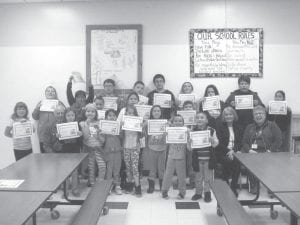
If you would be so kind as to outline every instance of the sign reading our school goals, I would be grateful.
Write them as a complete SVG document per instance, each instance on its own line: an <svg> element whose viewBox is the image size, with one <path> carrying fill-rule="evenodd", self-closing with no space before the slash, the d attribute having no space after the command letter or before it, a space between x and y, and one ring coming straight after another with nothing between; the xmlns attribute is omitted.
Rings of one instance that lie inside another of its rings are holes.
<svg viewBox="0 0 300 225"><path fill-rule="evenodd" d="M190 74L191 78L212 77L236 77L245 74L254 77L262 77L263 73L263 28L245 28L243 29L191 29L189 34L190 40Z"/></svg>

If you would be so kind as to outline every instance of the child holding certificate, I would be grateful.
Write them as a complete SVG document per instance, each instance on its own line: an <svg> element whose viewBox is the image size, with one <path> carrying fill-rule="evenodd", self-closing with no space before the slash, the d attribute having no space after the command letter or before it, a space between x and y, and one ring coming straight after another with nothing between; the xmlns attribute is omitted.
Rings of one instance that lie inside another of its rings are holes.
<svg viewBox="0 0 300 225"><path fill-rule="evenodd" d="M263 105L263 104L257 93L250 90L250 85L251 81L249 76L245 75L243 75L238 78L238 81L239 89L233 91L227 99L225 103L229 106L235 108L239 118L238 122L241 126L244 133L244 131L247 125L253 122L253 107L259 105ZM236 110L235 97L238 96L242 96L244 95L252 96L253 102L252 106L248 107L248 108Z"/></svg>
<svg viewBox="0 0 300 225"><path fill-rule="evenodd" d="M194 104L197 104L198 96L194 93L194 89L192 83L190 82L184 82L182 85L180 92L180 93L176 102L177 105L180 110L183 108L183 103L186 101L190 101ZM198 108L197 106L196 108Z"/></svg>
<svg viewBox="0 0 300 225"><path fill-rule="evenodd" d="M30 121L28 117L28 109L27 105L23 102L19 102L15 105L14 109L14 113L11 115L11 119L9 124L5 129L5 133L4 131L5 136L12 138L13 138L13 142L14 154L16 161L17 161L26 156L32 153L32 149L31 138L30 136L18 137L17 139L14 135L13 128L13 124L17 122L21 122L21 124ZM32 124L28 125L32 127ZM30 127L28 128L24 128L26 129L30 129Z"/></svg>
<svg viewBox="0 0 300 225"><path fill-rule="evenodd" d="M167 109L167 107L162 109L163 119L169 119L171 118L171 114L174 112L175 108L175 99L174 94L170 91L166 89L164 89L165 81L165 79L163 75L161 74L156 74L153 78L153 82L156 88L156 89L150 92L147 96L149 99L149 105L153 105L154 103L154 96L156 93L161 94L167 94L171 95L171 102L168 102L169 106ZM165 104L165 103L166 102L162 103Z"/></svg>
<svg viewBox="0 0 300 225"><path fill-rule="evenodd" d="M103 148L105 139L99 128L99 122L97 118L97 109L95 105L90 103L86 105L85 110L86 121L80 122L80 126L83 134L83 148L84 152L88 152L88 167L89 179L88 186L93 186L95 182L95 160L98 166L98 176L100 180L104 179L106 170L106 166L104 158L104 150Z"/></svg>
<svg viewBox="0 0 300 225"><path fill-rule="evenodd" d="M137 196L141 196L141 187L139 177L139 165L140 143L140 138L141 134L137 131L124 130L123 133L123 147L124 159L126 167L127 182L126 184L125 191L128 193L132 192L134 185L135 187L135 193ZM138 116L136 108L130 104L128 104L125 111L125 115L132 116Z"/></svg>
<svg viewBox="0 0 300 225"><path fill-rule="evenodd" d="M82 132L78 130L77 135L80 137L62 140L63 144L61 153L80 153L81 145L82 145L80 136L82 136ZM80 191L78 187L79 183L78 176L78 170L76 170L72 173L71 180L72 194L75 196L80 196ZM74 110L70 108L67 108L65 112L64 119L65 117L65 122L68 123L76 122L78 124L76 121L76 115Z"/></svg>
<svg viewBox="0 0 300 225"><path fill-rule="evenodd" d="M268 110L268 115L267 117L269 121L273 121L277 124L280 129L282 133L282 150L285 151L289 151L289 139L291 122L292 112L290 108L291 107L287 107L286 112L286 114L271 114L270 110ZM274 100L277 101L286 101L285 91L279 90L275 92Z"/></svg>
<svg viewBox="0 0 300 225"><path fill-rule="evenodd" d="M160 133L156 134L150 134L148 133L152 131L148 129L147 125L144 130L145 131L146 139L146 150L144 150L148 152L148 161L150 169L148 181L149 186L147 192L148 193L153 193L155 189L155 180L158 173L160 191L162 187L162 182L165 170L166 156L167 148L165 132ZM156 105L155 105L151 108L150 115L150 120L161 120L162 118L162 110L160 106Z"/></svg>
<svg viewBox="0 0 300 225"><path fill-rule="evenodd" d="M75 96L76 97L73 96L72 89L72 81L74 81L74 75L70 76L69 81L67 85L67 96L68 102L71 108L75 111L76 115L76 121L80 122L84 120L85 120L85 115L84 108L86 104L91 103L93 102L94 96L94 90L93 85L90 85L89 88L89 94L87 98L86 96L86 92L82 90L80 90L76 91Z"/></svg>
<svg viewBox="0 0 300 225"><path fill-rule="evenodd" d="M204 97L200 99L199 110L199 112L205 112L207 116L208 120L208 123L210 127L216 128L216 122L219 117L220 119L220 116L222 112L225 107L225 103L224 102L219 100L219 102L212 101L212 104L207 105L208 109L206 109L202 106L206 103L203 101L207 100L204 98L208 97L219 96L219 92L216 86L212 84L211 84L207 86L205 90ZM217 106L218 104L218 107L214 107Z"/></svg>
<svg viewBox="0 0 300 225"><path fill-rule="evenodd" d="M169 150L167 162L166 169L163 180L162 187L162 197L166 199L168 199L168 191L172 183L172 179L174 174L174 172L176 172L178 180L178 185L179 193L177 198L180 199L184 199L186 192L186 152L188 146L187 143L172 143L168 144L168 150ZM184 121L183 117L179 115L175 115L171 120L171 126L176 127L183 127L184 125Z"/></svg>
<svg viewBox="0 0 300 225"><path fill-rule="evenodd" d="M145 84L141 81L136 81L133 87L133 92L136 92L139 96L140 99L138 104L145 104L147 105L148 104L148 100L150 100L145 96L144 95Z"/></svg>
<svg viewBox="0 0 300 225"><path fill-rule="evenodd" d="M41 106L43 105L43 101L39 101L37 105L32 114L33 119L38 121L38 134L40 145L40 149L41 153L45 152L43 144L44 142L43 137L45 137L44 133L49 125L50 124L51 124L55 121L54 110L48 111L41 110ZM57 100L59 105L65 106L64 105L61 101L58 101L58 99L56 89L52 86L48 86L45 90L45 94L46 100Z"/></svg>
<svg viewBox="0 0 300 225"><path fill-rule="evenodd" d="M119 135L105 134L105 141L104 148L106 164L106 179L113 179L114 188L113 189L117 195L121 195L122 193L120 185L120 179L121 157L121 142L120 137ZM108 109L105 113L105 119L115 121L117 118L117 113L116 111L112 109Z"/></svg>
<svg viewBox="0 0 300 225"><path fill-rule="evenodd" d="M195 193L192 197L192 200L196 201L202 198L202 192L204 192L204 202L210 202L211 200L210 184L212 184L213 178L213 170L216 162L215 155L215 148L219 142L214 129L208 126L208 120L207 115L203 112L199 112L196 116L196 125L193 131L209 131L208 137L204 137L201 143L199 144L208 143L202 147L194 147L192 151L192 165L195 172ZM194 144L196 143L191 143Z"/></svg>

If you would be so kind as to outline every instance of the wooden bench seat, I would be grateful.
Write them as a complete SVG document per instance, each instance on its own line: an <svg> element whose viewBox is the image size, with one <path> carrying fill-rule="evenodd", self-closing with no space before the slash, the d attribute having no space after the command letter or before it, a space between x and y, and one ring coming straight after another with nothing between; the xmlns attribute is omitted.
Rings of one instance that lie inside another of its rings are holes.
<svg viewBox="0 0 300 225"><path fill-rule="evenodd" d="M229 225L254 225L249 216L244 209L226 182L225 182L221 180L217 179L213 182L212 187L211 187L218 204L218 215L224 215L224 216L226 220Z"/></svg>
<svg viewBox="0 0 300 225"><path fill-rule="evenodd" d="M97 223L103 208L106 200L111 188L112 184L112 180L104 180L100 181L97 181L87 196L79 211L75 216L73 220L72 225L96 225Z"/></svg>

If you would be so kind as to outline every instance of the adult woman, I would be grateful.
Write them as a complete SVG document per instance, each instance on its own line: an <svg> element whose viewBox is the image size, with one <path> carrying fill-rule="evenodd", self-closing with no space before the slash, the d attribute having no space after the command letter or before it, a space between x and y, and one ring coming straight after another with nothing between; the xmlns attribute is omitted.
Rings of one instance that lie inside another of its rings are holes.
<svg viewBox="0 0 300 225"><path fill-rule="evenodd" d="M236 111L231 107L225 107L221 115L221 120L218 121L217 126L217 136L219 140L219 144L216 150L217 155L217 159L222 165L223 170L222 171L222 176L223 180L229 183L229 178L232 178L230 186L234 193L238 196L237 189L237 184L240 171L240 165L238 161L234 158L233 153L241 150L241 146L242 136L241 127L237 124L238 117Z"/></svg>
<svg viewBox="0 0 300 225"><path fill-rule="evenodd" d="M268 121L266 118L266 111L265 107L261 106L256 106L253 110L253 114L254 122L248 125L245 130L243 137L242 144L242 152L251 153L279 152L282 144L282 135L280 129L275 122ZM249 176L250 184L250 193L256 194L258 186L258 182L253 176Z"/></svg>
<svg viewBox="0 0 300 225"><path fill-rule="evenodd" d="M216 121L220 116L225 106L225 103L222 101L220 101L220 109L216 109L205 111L206 115L207 113L208 121L209 121L208 125L213 128L216 128ZM215 85L211 84L207 86L205 90L204 97L200 99L199 111L202 112L203 110L203 102L205 101L205 97L210 97L214 96L219 95L218 89L217 89Z"/></svg>

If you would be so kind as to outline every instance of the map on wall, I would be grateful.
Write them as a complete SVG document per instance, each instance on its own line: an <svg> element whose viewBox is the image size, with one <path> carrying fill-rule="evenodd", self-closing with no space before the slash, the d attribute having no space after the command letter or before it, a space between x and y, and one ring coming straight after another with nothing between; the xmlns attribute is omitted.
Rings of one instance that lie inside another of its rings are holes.
<svg viewBox="0 0 300 225"><path fill-rule="evenodd" d="M189 34L190 38L190 74L191 78L212 77L234 77L239 76L242 74L246 74L255 77L262 77L263 73L263 28L246 28L244 29L191 29Z"/></svg>
<svg viewBox="0 0 300 225"><path fill-rule="evenodd" d="M135 28L140 28L139 24L134 27L129 25L122 27L122 25L111 26L107 26L87 27L89 32L87 36L90 40L87 47L87 54L89 58L87 61L87 80L93 84L95 89L103 89L103 81L109 78L115 80L117 89L131 89L133 82L137 80L141 75L140 51L139 47L140 43L140 30Z"/></svg>

